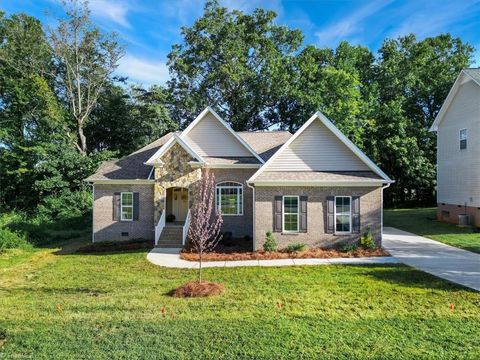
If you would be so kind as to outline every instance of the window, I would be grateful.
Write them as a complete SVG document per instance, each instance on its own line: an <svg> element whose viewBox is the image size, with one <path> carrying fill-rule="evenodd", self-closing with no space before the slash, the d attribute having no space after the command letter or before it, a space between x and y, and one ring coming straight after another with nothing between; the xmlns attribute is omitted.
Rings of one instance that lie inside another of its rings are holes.
<svg viewBox="0 0 480 360"><path fill-rule="evenodd" d="M459 132L460 150L468 149L467 148L467 129L461 129Z"/></svg>
<svg viewBox="0 0 480 360"><path fill-rule="evenodd" d="M121 220L124 221L129 221L133 220L133 193L131 192L122 192L121 195Z"/></svg>
<svg viewBox="0 0 480 360"><path fill-rule="evenodd" d="M242 184L233 182L224 182L217 184L216 189L216 205L219 212L223 215L243 215L243 189Z"/></svg>
<svg viewBox="0 0 480 360"><path fill-rule="evenodd" d="M299 232L299 196L283 196L283 232Z"/></svg>
<svg viewBox="0 0 480 360"><path fill-rule="evenodd" d="M347 196L339 196L335 198L335 233L351 233L351 197Z"/></svg>

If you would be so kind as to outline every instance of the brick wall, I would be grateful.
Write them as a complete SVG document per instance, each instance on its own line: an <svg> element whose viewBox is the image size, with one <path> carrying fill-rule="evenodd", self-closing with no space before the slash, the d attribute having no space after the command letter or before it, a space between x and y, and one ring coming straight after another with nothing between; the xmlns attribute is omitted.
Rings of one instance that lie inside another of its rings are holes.
<svg viewBox="0 0 480 360"><path fill-rule="evenodd" d="M439 203L437 210L437 218L438 220L454 224L458 224L458 215L465 214L465 209L464 205L457 205L453 204ZM476 207L467 206L466 212L469 216L469 224L480 227L480 208Z"/></svg>
<svg viewBox="0 0 480 360"><path fill-rule="evenodd" d="M95 242L103 241L130 240L128 239L143 238L153 240L154 236L154 202L153 197L154 185L126 185L96 184L94 187L94 214L93 229ZM135 221L113 221L113 197L115 192L139 192L139 220ZM122 232L128 232L128 236L122 236Z"/></svg>
<svg viewBox="0 0 480 360"><path fill-rule="evenodd" d="M243 215L239 216L223 216L223 222L222 231L231 231L234 237L253 236L253 190L247 186L246 181L255 173L256 169L211 169L215 176L215 183L227 181L239 182L243 184Z"/></svg>
<svg viewBox="0 0 480 360"><path fill-rule="evenodd" d="M273 231L274 211L274 197L280 195L295 195L308 197L307 212L307 233L273 233L280 248L286 247L288 244L301 242L313 247L327 247L339 244L355 242L359 240L360 234L338 235L326 233L326 200L328 196L360 196L360 214L361 232L369 225L377 245L381 245L381 188L364 187L366 188L354 187L350 188L342 187L335 188L331 187L256 187L255 194L256 198L255 207L255 221L256 249L261 250L265 241L265 232Z"/></svg>

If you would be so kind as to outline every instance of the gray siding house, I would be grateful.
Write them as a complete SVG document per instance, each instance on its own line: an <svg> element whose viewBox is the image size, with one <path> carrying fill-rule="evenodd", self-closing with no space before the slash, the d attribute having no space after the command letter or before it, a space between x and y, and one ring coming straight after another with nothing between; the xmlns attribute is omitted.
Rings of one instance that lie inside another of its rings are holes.
<svg viewBox="0 0 480 360"><path fill-rule="evenodd" d="M437 204L438 208L437 219L452 223L458 223L458 215L467 213L472 224L480 227L480 78L480 68L472 68L462 70L453 85L430 130L437 132Z"/></svg>
<svg viewBox="0 0 480 360"><path fill-rule="evenodd" d="M260 132L235 132L209 106L183 131L169 134L122 159L103 163L95 174L85 180L93 184L93 241L118 241L139 238L151 239L157 246L178 247L185 245L191 218L192 188L201 178L203 169L208 169L215 174L216 208L223 216L223 231L231 232L234 238L250 238L254 249L262 249L267 231L273 231L278 242L282 247L294 242L303 242L310 246L330 247L337 244L358 241L361 233L369 229L377 243L381 244L383 189L393 181L349 140L321 113L316 113L293 135L286 131Z"/></svg>

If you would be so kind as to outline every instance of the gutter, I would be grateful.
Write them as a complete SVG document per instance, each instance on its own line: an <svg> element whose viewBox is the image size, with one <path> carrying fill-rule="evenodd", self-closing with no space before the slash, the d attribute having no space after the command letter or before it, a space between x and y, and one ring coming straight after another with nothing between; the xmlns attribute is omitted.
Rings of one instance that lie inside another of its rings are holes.
<svg viewBox="0 0 480 360"><path fill-rule="evenodd" d="M246 183L248 187L252 189L253 191L253 199L252 203L253 209L252 208L253 218L253 251L257 250L256 249L256 229L255 222L256 224L255 209L255 186L249 185L251 184L247 181Z"/></svg>

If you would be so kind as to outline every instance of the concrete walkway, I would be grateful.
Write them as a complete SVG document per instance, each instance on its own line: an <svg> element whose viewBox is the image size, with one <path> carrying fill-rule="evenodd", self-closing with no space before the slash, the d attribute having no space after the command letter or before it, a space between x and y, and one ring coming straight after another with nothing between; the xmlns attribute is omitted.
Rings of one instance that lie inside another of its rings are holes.
<svg viewBox="0 0 480 360"><path fill-rule="evenodd" d="M320 259L289 259L267 260L250 260L228 261L204 261L201 267L233 267L256 266L283 266L306 265L320 265L343 264L374 264L395 263L399 262L395 258L391 257L370 257L366 258L342 258ZM150 262L156 265L173 268L198 268L198 262L189 261L181 259L179 255L181 249L174 249L176 248L166 249L155 248L147 254L147 258Z"/></svg>
<svg viewBox="0 0 480 360"><path fill-rule="evenodd" d="M393 256L403 263L439 277L464 286L480 291L480 254L478 254L457 248L420 236L394 228L384 227L383 247Z"/></svg>

